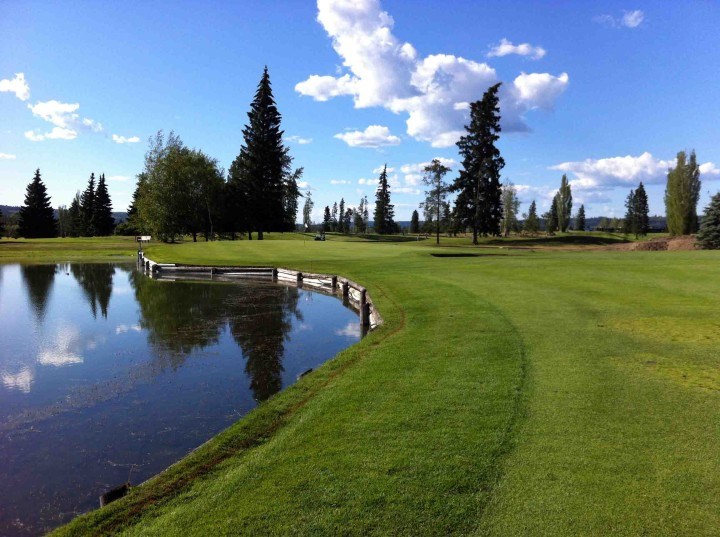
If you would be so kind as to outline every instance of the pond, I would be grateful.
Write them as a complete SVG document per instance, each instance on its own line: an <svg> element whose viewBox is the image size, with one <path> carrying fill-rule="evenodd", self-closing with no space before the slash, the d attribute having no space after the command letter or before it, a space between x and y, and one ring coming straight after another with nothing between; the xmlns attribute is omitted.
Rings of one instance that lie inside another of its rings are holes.
<svg viewBox="0 0 720 537"><path fill-rule="evenodd" d="M165 281L148 278L130 265L92 264L63 264L59 265L0 265L0 535L37 535L61 524L78 514L99 506L97 496L129 480L135 485L156 474L298 378L361 338L359 316L335 297L276 283L246 280L229 283L194 281Z"/></svg>

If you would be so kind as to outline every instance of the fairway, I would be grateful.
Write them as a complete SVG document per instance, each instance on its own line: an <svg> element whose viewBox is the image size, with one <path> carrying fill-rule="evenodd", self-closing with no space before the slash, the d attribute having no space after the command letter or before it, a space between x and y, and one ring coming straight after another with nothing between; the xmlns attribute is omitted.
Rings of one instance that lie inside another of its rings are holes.
<svg viewBox="0 0 720 537"><path fill-rule="evenodd" d="M717 252L534 251L461 247L434 248L423 243L324 242L276 240L150 246L147 256L165 262L277 265L344 275L368 287L386 322L379 330L265 404L179 464L124 499L58 530L63 535L124 530L130 535L235 533L262 534L393 534L712 535L720 525L720 396L717 349L720 342L718 256Z"/></svg>

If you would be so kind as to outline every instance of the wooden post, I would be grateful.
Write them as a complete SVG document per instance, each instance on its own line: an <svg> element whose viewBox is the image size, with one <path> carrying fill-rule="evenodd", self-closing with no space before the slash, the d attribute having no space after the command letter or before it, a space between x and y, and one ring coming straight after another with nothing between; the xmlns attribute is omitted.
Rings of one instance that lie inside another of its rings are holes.
<svg viewBox="0 0 720 537"><path fill-rule="evenodd" d="M361 327L370 327L370 302L366 302L361 306L360 313L360 323Z"/></svg>
<svg viewBox="0 0 720 537"><path fill-rule="evenodd" d="M146 270L150 270L150 265L149 261L146 261L145 264L145 268Z"/></svg>
<svg viewBox="0 0 720 537"><path fill-rule="evenodd" d="M331 279L331 287L333 290L334 292L337 288L337 276L332 276Z"/></svg>
<svg viewBox="0 0 720 537"><path fill-rule="evenodd" d="M303 274L300 272L298 272L297 275L297 285L300 286L302 285L303 281Z"/></svg>
<svg viewBox="0 0 720 537"><path fill-rule="evenodd" d="M272 271L272 280L275 282L277 282L278 278L278 272L277 268L273 268Z"/></svg>
<svg viewBox="0 0 720 537"><path fill-rule="evenodd" d="M342 282L342 295L343 299L348 299L349 297L349 285L347 281Z"/></svg>

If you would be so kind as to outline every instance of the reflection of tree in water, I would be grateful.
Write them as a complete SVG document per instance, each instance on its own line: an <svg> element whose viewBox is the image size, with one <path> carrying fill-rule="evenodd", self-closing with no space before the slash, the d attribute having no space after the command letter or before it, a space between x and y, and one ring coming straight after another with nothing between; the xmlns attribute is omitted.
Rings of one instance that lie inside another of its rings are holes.
<svg viewBox="0 0 720 537"><path fill-rule="evenodd" d="M251 380L251 388L256 399L260 402L280 390L284 344L292 325L292 316L300 318L301 314L297 309L299 289L272 285L256 285L184 282L169 282L150 279L137 272L131 274L130 278L141 312L140 326L148 330L149 341L157 351L160 366L179 367L191 352L217 343L224 327L229 324L231 332L247 360L246 371Z"/></svg>
<svg viewBox="0 0 720 537"><path fill-rule="evenodd" d="M282 386L281 375L283 371L282 361L284 353L284 344L292 325L292 316L301 319L301 313L297 308L299 292L296 287L259 287L240 304L233 304L233 315L229 320L231 332L246 358L246 371L251 380L251 389L256 400L263 401L279 391Z"/></svg>
<svg viewBox="0 0 720 537"><path fill-rule="evenodd" d="M56 265L21 265L21 271L28 294L29 299L37 316L38 320L42 321L45 311L50 291L53 285L56 272Z"/></svg>
<svg viewBox="0 0 720 537"><path fill-rule="evenodd" d="M115 266L108 264L72 264L70 268L73 275L83 290L84 294L90 305L93 317L96 317L98 306L103 317L107 318L108 309L110 297L112 293L113 277L115 270Z"/></svg>

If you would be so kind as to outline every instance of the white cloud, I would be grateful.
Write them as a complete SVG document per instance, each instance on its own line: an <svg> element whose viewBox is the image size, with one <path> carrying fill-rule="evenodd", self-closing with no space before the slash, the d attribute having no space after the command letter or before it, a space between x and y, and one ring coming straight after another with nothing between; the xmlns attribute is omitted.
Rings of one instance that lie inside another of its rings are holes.
<svg viewBox="0 0 720 537"><path fill-rule="evenodd" d="M489 57L501 57L513 54L528 57L535 60L543 58L546 54L546 50L539 46L535 46L535 47L528 43L523 43L515 45L510 41L504 38L500 42L500 43L494 46L487 55Z"/></svg>
<svg viewBox="0 0 720 537"><path fill-rule="evenodd" d="M302 190L306 190L311 188L310 185L311 184L307 181L298 181L297 184L298 188Z"/></svg>
<svg viewBox="0 0 720 537"><path fill-rule="evenodd" d="M77 137L77 131L68 128L54 127L50 132L42 134L34 131L26 131L24 134L27 139L31 141L37 142L49 139L57 139L72 140Z"/></svg>
<svg viewBox="0 0 720 537"><path fill-rule="evenodd" d="M17 389L25 393L29 393L31 390L32 384L34 380L34 372L28 368L24 368L15 374L4 372L0 375L4 385L8 388L12 388Z"/></svg>
<svg viewBox="0 0 720 537"><path fill-rule="evenodd" d="M332 179L334 180L330 180L330 184L335 185L347 185L351 184L351 181L347 180L338 180Z"/></svg>
<svg viewBox="0 0 720 537"><path fill-rule="evenodd" d="M379 179L369 179L361 178L358 180L358 184L365 185L376 185L379 183Z"/></svg>
<svg viewBox="0 0 720 537"><path fill-rule="evenodd" d="M117 143L119 144L132 143L138 143L140 140L140 138L136 136L130 137L121 136L116 134L112 134L112 140Z"/></svg>
<svg viewBox="0 0 720 537"><path fill-rule="evenodd" d="M296 143L300 145L304 145L312 143L312 138L305 138L295 135L291 136L289 136L285 138L285 140L292 143Z"/></svg>
<svg viewBox="0 0 720 537"><path fill-rule="evenodd" d="M30 96L30 89L25 79L24 73L16 73L13 79L6 79L0 80L0 92L9 92L14 93L17 98L23 101L27 101Z"/></svg>
<svg viewBox="0 0 720 537"><path fill-rule="evenodd" d="M583 161L561 163L550 168L551 169L571 173L575 177L570 182L574 189L585 190L609 189L618 186L634 187L641 181L647 184L662 184L666 181L668 169L676 166L676 159L663 160L655 158L651 153L646 152L636 157L631 155L598 159L587 159ZM720 171L711 161L700 165L700 174L719 175Z"/></svg>
<svg viewBox="0 0 720 537"><path fill-rule="evenodd" d="M400 167L400 171L405 174L416 173L423 173L425 168L431 164L431 160L426 162L417 163L411 164L406 164ZM458 162L451 158L435 157L441 164L449 168L454 168L458 166Z"/></svg>
<svg viewBox="0 0 720 537"><path fill-rule="evenodd" d="M563 73L556 77L547 73L521 73L513 82L512 92L516 96L518 108L537 109L535 108L552 109L554 103L558 96L564 92L569 82L569 77L567 73Z"/></svg>
<svg viewBox="0 0 720 537"><path fill-rule="evenodd" d="M62 128L66 128L75 123L80 116L76 113L80 106L78 103L63 103L56 100L49 100L51 101L39 102L34 105L28 105L28 107L35 116Z"/></svg>
<svg viewBox="0 0 720 537"><path fill-rule="evenodd" d="M4 153L0 153L0 160L14 160L16 159L16 155Z"/></svg>
<svg viewBox="0 0 720 537"><path fill-rule="evenodd" d="M363 131L353 131L337 134L334 137L343 141L351 147L364 147L375 148L385 146L391 146L401 144L400 138L391 134L388 127L377 125L370 125Z"/></svg>
<svg viewBox="0 0 720 537"><path fill-rule="evenodd" d="M412 174L406 174L404 177L405 182L407 185L414 186L418 185L422 180L422 175L418 174L410 173Z"/></svg>
<svg viewBox="0 0 720 537"><path fill-rule="evenodd" d="M98 133L103 131L103 127L102 124L94 120L87 118L83 118L82 123L83 126L86 127L92 131Z"/></svg>
<svg viewBox="0 0 720 537"><path fill-rule="evenodd" d="M338 77L313 75L296 85L295 90L320 102L342 95L353 97L355 108L383 107L395 113L407 113L407 134L418 140L428 142L434 147L448 147L453 145L464 132L463 127L467 122L468 103L479 100L487 89L498 81L496 71L486 64L447 54L436 54L420 58L412 45L398 40L392 33L393 19L388 13L382 10L378 0L318 0L318 20L331 38L333 47L343 61L341 71L348 71ZM537 84L537 91L533 93L519 91L514 85L502 89L500 97L504 132L528 130L523 115L534 108L552 108L552 103L567 85L567 74L556 77L546 73L541 73L549 80L544 84ZM527 85L522 78L519 82L522 88Z"/></svg>
<svg viewBox="0 0 720 537"><path fill-rule="evenodd" d="M618 17L611 15L605 14L595 17L594 21L612 28L636 28L642 24L645 16L643 11L639 10L633 10L631 11L624 11L622 16Z"/></svg>

